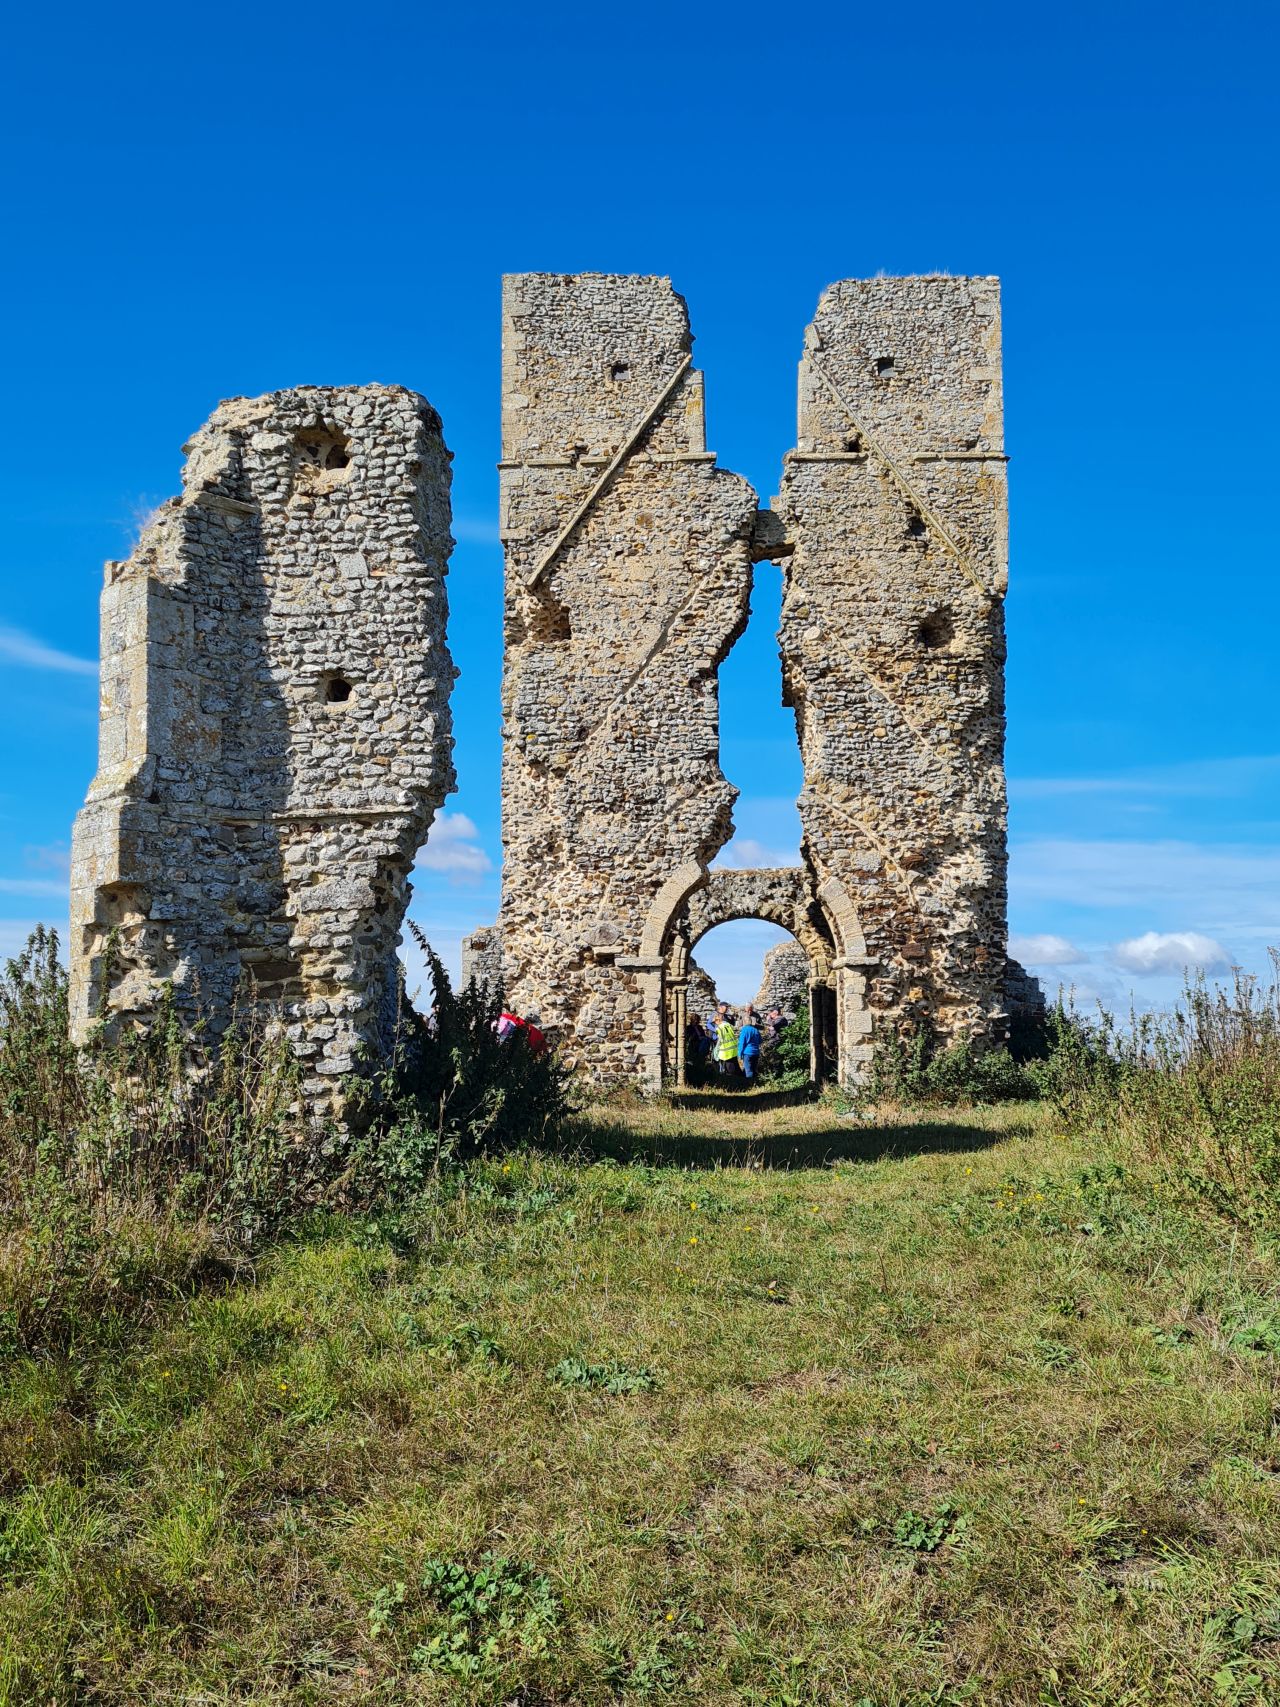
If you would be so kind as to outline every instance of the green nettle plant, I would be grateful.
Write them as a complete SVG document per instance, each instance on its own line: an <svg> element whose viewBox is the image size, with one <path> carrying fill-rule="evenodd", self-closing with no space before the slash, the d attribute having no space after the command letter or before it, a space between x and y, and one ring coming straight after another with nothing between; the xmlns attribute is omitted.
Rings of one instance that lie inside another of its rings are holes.
<svg viewBox="0 0 1280 1707"><path fill-rule="evenodd" d="M471 985L456 993L442 964L411 920L408 927L426 958L432 982L433 1002L429 1015L417 1014L404 997L402 974L393 1048L387 1066L370 1079L371 1110L366 1129L351 1149L348 1177L354 1194L371 1203L401 1204L445 1168L481 1153L554 1142L569 1111L569 1075L552 1052L534 1055L520 1034L502 1042L495 1026L503 1007L500 993L488 994Z"/></svg>
<svg viewBox="0 0 1280 1707"><path fill-rule="evenodd" d="M870 1074L862 1096L869 1102L890 1102L907 1105L955 1105L965 1103L990 1103L1035 1099L1040 1092L1032 1074L1004 1047L982 1051L966 1040L942 1047L928 1027L918 1026L902 1034L886 1026L877 1038Z"/></svg>
<svg viewBox="0 0 1280 1707"><path fill-rule="evenodd" d="M283 1026L245 1002L219 1039L181 1016L171 993L163 995L146 1030L100 1027L83 1049L70 1042L68 987L55 933L41 928L0 973L0 1351L61 1343L149 1311L166 1291L192 1287L211 1269L225 1270L298 1215L317 1208L365 1211L400 1210L435 1183L443 1169L488 1149L553 1140L568 1109L567 1075L551 1055L534 1056L519 1038L503 1045L495 1035L497 1004L468 989L458 996L428 948L436 1005L426 1019L401 1002L390 1063L351 1080L345 1127L310 1116Z"/></svg>
<svg viewBox="0 0 1280 1707"><path fill-rule="evenodd" d="M794 1017L783 1027L771 1056L767 1061L767 1069L771 1079L782 1079L799 1084L808 1082L810 1074L810 1011L807 1003L802 1003Z"/></svg>
<svg viewBox="0 0 1280 1707"><path fill-rule="evenodd" d="M1187 983L1182 1003L1169 1015L1133 1017L1126 1033L1110 1026L1108 1072L1097 1075L1093 1095L1071 1111L1078 1125L1118 1131L1138 1152L1225 1215L1249 1227L1274 1233L1280 1226L1280 958L1272 951L1274 973L1270 984L1237 971L1230 987L1210 987L1202 975Z"/></svg>

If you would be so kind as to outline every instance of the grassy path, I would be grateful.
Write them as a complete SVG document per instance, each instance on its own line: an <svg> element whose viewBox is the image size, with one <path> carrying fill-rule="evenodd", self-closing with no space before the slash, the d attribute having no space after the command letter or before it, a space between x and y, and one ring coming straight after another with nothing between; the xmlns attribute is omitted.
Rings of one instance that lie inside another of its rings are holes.
<svg viewBox="0 0 1280 1707"><path fill-rule="evenodd" d="M761 1113L639 1112L594 1135L596 1162L519 1158L487 1165L415 1224L330 1225L273 1252L250 1283L175 1304L143 1342L100 1343L65 1361L3 1365L0 1452L9 1468L0 1513L0 1703L522 1703L527 1707L607 1702L1127 1704L1280 1701L1280 1292L1275 1265L1055 1133L1041 1114L1019 1109L867 1131L818 1108Z"/></svg>

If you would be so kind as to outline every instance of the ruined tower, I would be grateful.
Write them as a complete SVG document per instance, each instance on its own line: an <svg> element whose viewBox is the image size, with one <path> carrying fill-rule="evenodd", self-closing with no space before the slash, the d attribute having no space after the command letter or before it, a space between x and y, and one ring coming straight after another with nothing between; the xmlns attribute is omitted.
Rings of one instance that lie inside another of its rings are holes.
<svg viewBox="0 0 1280 1707"><path fill-rule="evenodd" d="M645 931L664 893L688 890L729 836L734 791L719 771L717 667L746 623L757 503L746 481L719 470L705 446L702 375L693 367L687 309L666 278L539 274L508 277L504 287L501 526L506 552L502 898L497 930L471 939L468 967L501 971L511 1002L538 1014L571 1059L586 1061L596 1076L652 1082L661 1071L661 1040L648 1022L661 1000L661 952Z"/></svg>
<svg viewBox="0 0 1280 1707"><path fill-rule="evenodd" d="M1003 764L1006 531L998 281L942 277L843 281L824 293L801 360L799 430L773 511L759 511L745 482L717 471L702 442L701 377L691 368L685 307L664 279L537 275L508 279L504 311L503 530L507 556L502 905L497 926L470 939L466 970L504 985L514 1006L539 1010L542 1021L596 1079L626 1078L650 1090L683 1071L683 1025L699 935L730 918L767 917L791 930L808 958L816 1073L855 1082L870 1062L876 1027L924 1024L943 1039L997 1040L1006 1027L1006 814ZM718 769L717 668L745 624L752 563L765 556L785 564L781 647L785 700L794 707L804 771L802 864L790 870L708 874L708 862L729 837L732 792Z"/></svg>
<svg viewBox="0 0 1280 1707"><path fill-rule="evenodd" d="M838 879L857 914L865 943L864 963L837 976L861 986L873 1016L920 1019L946 1038L988 1038L1003 1034L1006 951L1006 798L1003 762L1007 541L998 282L995 278L921 277L843 281L826 290L806 339L800 372L798 445L787 457L777 514L792 549L785 566L781 644L786 698L795 710L805 777L800 804L804 857L816 888ZM837 987L840 1026L854 1008ZM841 1036L841 1059L849 1060L857 1040Z"/></svg>
<svg viewBox="0 0 1280 1707"><path fill-rule="evenodd" d="M453 783L448 699L455 675L446 646L445 569L450 548L449 461L437 415L421 396L395 386L296 389L223 404L188 446L183 491L152 518L128 562L108 564L103 596L100 764L73 836L71 964L73 1024L82 1037L95 1018L144 1023L169 982L183 1011L220 1033L236 1000L260 1003L285 1018L312 1100L331 1101L339 1078L384 1037L409 873L436 810Z"/></svg>

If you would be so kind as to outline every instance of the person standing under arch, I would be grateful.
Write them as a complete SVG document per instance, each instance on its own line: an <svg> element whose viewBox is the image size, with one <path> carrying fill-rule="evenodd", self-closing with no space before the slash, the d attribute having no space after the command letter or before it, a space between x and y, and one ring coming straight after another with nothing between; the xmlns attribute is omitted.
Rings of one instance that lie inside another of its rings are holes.
<svg viewBox="0 0 1280 1707"><path fill-rule="evenodd" d="M727 1004L721 1002L717 1008L715 1055L718 1073L721 1079L731 1079L738 1056L738 1035Z"/></svg>
<svg viewBox="0 0 1280 1707"><path fill-rule="evenodd" d="M744 1025L738 1030L736 1047L738 1062L748 1088L755 1083L762 1043L761 1033L758 1027L754 1010L747 1008Z"/></svg>

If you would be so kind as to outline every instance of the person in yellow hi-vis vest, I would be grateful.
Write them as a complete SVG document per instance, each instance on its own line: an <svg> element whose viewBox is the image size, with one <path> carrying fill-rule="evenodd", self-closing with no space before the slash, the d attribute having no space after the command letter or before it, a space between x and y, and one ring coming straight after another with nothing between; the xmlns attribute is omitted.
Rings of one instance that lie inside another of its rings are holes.
<svg viewBox="0 0 1280 1707"><path fill-rule="evenodd" d="M727 1004L720 1003L717 1010L715 1054L718 1074L722 1078L733 1078L737 1060L737 1031L730 1014Z"/></svg>

